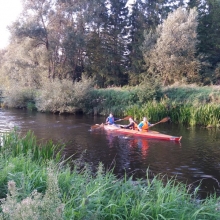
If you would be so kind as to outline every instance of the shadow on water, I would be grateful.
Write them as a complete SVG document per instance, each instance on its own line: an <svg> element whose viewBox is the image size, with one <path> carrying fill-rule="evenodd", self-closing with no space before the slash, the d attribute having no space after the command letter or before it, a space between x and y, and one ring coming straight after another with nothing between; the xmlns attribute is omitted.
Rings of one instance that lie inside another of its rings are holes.
<svg viewBox="0 0 220 220"><path fill-rule="evenodd" d="M73 160L80 157L92 167L94 171L101 161L107 169L114 169L114 173L119 177L124 176L125 172L129 176L133 175L134 178L145 178L147 168L154 175L160 174L170 177L175 177L177 180L187 184L193 190L200 184L199 194L203 197L210 193L216 192L219 197L220 193L220 133L219 129L207 129L199 127L189 128L180 125L178 126L172 123L165 123L157 125L153 129L162 133L177 136L183 136L181 143L169 141L161 141L111 133L106 133L103 129L90 130L91 125L101 124L106 118L81 115L58 115L35 112L31 112L24 110L0 110L0 129L1 133L7 132L13 129L14 126L18 127L21 133L25 134L28 130L32 130L37 137L38 140L43 141L52 140L56 143L65 143L65 157L73 156Z"/></svg>

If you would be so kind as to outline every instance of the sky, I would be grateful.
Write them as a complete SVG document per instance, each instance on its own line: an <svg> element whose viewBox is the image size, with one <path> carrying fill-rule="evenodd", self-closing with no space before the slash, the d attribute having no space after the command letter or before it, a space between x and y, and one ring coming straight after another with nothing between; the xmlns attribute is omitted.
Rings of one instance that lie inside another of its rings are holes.
<svg viewBox="0 0 220 220"><path fill-rule="evenodd" d="M5 47L9 44L9 40L10 34L8 30L7 31L7 26L9 25L19 17L17 16L21 13L22 7L22 5L20 0L0 0L0 49L2 49Z"/></svg>

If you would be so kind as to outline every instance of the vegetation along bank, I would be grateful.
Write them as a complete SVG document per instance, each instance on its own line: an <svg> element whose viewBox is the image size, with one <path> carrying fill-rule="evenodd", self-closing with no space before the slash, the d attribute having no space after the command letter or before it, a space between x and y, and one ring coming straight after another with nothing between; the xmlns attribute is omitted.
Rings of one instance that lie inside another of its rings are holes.
<svg viewBox="0 0 220 220"><path fill-rule="evenodd" d="M119 117L123 117L129 115L133 116L135 120L141 121L143 116L147 116L152 121L159 121L163 118L168 116L171 118L172 122L189 126L193 126L197 125L207 127L220 127L220 88L217 86L206 86L200 87L194 84L192 85L181 85L177 84L165 87L148 89L139 86L135 87L114 87L103 89L97 89L91 86L91 79L83 79L82 81L74 83L74 86L67 87L64 82L54 82L51 84L56 85L56 91L49 87L47 92L43 91L41 97L37 96L37 92L24 91L22 94L16 93L12 94L4 99L2 106L16 107L21 108L27 108L30 110L36 110L44 112L63 113L69 113L74 114L79 111L85 114L107 115L112 112ZM66 98L72 91L72 97ZM66 88L65 92L62 88Z"/></svg>

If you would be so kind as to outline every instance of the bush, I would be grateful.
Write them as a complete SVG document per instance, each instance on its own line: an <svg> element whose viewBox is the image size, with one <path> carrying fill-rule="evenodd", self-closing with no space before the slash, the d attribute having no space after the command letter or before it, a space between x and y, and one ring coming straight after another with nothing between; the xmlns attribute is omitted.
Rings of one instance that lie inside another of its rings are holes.
<svg viewBox="0 0 220 220"><path fill-rule="evenodd" d="M1 204L2 212L0 218L3 219L12 219L16 220L23 219L54 219L59 220L63 219L63 212L64 206L61 201L60 196L58 184L57 175L55 175L55 170L49 167L47 170L48 179L47 177L47 188L44 195L43 195L35 190L27 197L21 200L19 191L16 186L16 183L12 180L8 182L8 193L6 199L2 200L2 206Z"/></svg>
<svg viewBox="0 0 220 220"><path fill-rule="evenodd" d="M34 103L36 92L36 91L32 89L33 88L19 86L18 84L15 84L12 86L7 90L3 91L3 97L5 97L4 101L4 105L9 107L22 108L26 108L29 102L30 103Z"/></svg>
<svg viewBox="0 0 220 220"><path fill-rule="evenodd" d="M89 93L92 88L93 82L91 79L85 78L83 77L81 81L77 82L72 82L66 79L62 80L56 79L52 82L48 80L44 82L42 87L36 100L36 106L39 111L46 112L57 112L62 113L66 112L71 113L75 113L76 109L83 108L85 100L86 100Z"/></svg>

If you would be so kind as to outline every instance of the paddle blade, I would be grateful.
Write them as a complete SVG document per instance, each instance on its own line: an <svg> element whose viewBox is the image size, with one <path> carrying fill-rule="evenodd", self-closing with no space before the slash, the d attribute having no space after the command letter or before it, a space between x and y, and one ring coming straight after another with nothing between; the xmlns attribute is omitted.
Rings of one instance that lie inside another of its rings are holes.
<svg viewBox="0 0 220 220"><path fill-rule="evenodd" d="M104 126L103 122L102 124L98 124L91 126L91 130L102 128L104 127Z"/></svg>
<svg viewBox="0 0 220 220"><path fill-rule="evenodd" d="M157 124L166 122L170 120L170 117L165 117L167 118L164 118L160 121L154 124L153 126L157 125Z"/></svg>
<svg viewBox="0 0 220 220"><path fill-rule="evenodd" d="M91 127L92 130L99 128L101 125L99 124L97 124L92 126Z"/></svg>
<svg viewBox="0 0 220 220"><path fill-rule="evenodd" d="M170 117L165 117L167 118L163 118L160 122L161 123L166 122L170 120Z"/></svg>
<svg viewBox="0 0 220 220"><path fill-rule="evenodd" d="M130 116L128 116L126 117L120 120L128 120L128 119L133 117Z"/></svg>

